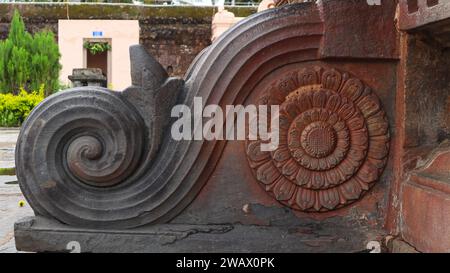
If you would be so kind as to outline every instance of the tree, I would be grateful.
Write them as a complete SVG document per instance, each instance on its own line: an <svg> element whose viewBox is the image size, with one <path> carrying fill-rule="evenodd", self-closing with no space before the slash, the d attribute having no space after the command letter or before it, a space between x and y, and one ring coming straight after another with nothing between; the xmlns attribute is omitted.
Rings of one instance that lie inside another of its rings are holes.
<svg viewBox="0 0 450 273"><path fill-rule="evenodd" d="M12 20L9 34L7 39L0 43L0 56L2 56L0 63L1 76L0 81L0 87L3 93L4 92L18 91L20 87L24 87L28 79L28 72L27 63L30 57L28 49L28 45L32 39L31 35L26 32L24 23L17 11L16 11Z"/></svg>
<svg viewBox="0 0 450 273"><path fill-rule="evenodd" d="M60 55L58 45L56 44L54 34L49 31L44 31L35 34L34 38L31 45L31 63L29 79L30 77L30 86L31 90L38 90L41 84L45 84L45 95L47 96L59 88L59 74L61 67L59 63Z"/></svg>
<svg viewBox="0 0 450 273"><path fill-rule="evenodd" d="M17 9L13 16L8 37L5 41L0 41L0 91L4 93L12 93L17 94L21 88L28 90L38 90L42 84L44 87L46 96L58 90L59 81L58 80L61 67L59 63L60 53L53 33L49 31L42 31L37 33L33 36L26 31L24 23Z"/></svg>

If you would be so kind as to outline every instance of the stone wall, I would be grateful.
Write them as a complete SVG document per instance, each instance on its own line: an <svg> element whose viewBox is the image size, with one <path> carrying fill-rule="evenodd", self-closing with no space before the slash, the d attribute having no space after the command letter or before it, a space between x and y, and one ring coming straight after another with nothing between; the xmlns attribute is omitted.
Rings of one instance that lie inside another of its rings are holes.
<svg viewBox="0 0 450 273"><path fill-rule="evenodd" d="M421 34L408 36L407 49L408 54L406 62L408 67L406 71L405 84L408 91L405 98L406 104L405 130L406 130L405 146L408 148L427 147L434 147L446 139L450 139L450 120L449 116L450 108L450 95L449 91L450 85L450 76L449 72L450 62L450 52L446 49Z"/></svg>
<svg viewBox="0 0 450 273"><path fill-rule="evenodd" d="M58 30L58 19L118 19L139 20L140 28L140 41L160 62L164 66L176 76L183 76L192 61L199 52L210 44L211 34L211 24L213 16L218 9L214 7L190 7L168 6L143 6L111 4L66 4L62 3L40 4L21 4L0 4L0 39L4 39L8 33L10 20L15 9L19 10L29 31L33 33L42 29L48 29L57 34ZM256 8L241 8L226 8L238 16L244 17L256 12Z"/></svg>

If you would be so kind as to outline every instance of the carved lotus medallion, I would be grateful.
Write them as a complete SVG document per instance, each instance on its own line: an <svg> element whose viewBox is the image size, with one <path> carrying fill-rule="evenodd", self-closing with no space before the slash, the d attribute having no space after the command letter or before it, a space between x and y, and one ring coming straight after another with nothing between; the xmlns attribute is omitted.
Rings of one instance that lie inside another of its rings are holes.
<svg viewBox="0 0 450 273"><path fill-rule="evenodd" d="M323 212L340 208L357 200L377 182L386 164L389 148L389 133L386 115L378 98L373 91L360 80L334 69L324 69L316 67L290 73L271 84L259 99L261 105L280 105L279 128L280 142L277 149L271 152L264 152L260 150L261 140L246 140L247 158L256 178L270 194L283 204L297 210L312 212Z"/></svg>

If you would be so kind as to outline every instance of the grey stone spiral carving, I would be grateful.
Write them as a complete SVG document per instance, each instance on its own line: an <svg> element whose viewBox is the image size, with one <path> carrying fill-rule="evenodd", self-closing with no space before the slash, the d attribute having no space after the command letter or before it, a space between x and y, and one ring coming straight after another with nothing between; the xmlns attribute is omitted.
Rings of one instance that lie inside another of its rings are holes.
<svg viewBox="0 0 450 273"><path fill-rule="evenodd" d="M116 92L98 87L81 87L62 91L48 98L34 109L22 127L17 147L17 173L22 190L37 213L54 218L66 223L77 226L108 227L114 226L125 227L140 225L140 223L129 223L129 219L141 213L132 211L133 203L139 204L147 199L150 195L140 195L140 190L135 188L137 179L146 170L153 160L160 146L163 130L167 125L170 115L170 111L182 86L182 80L168 77L163 68L140 46L130 48L133 64L132 86L123 92Z"/></svg>

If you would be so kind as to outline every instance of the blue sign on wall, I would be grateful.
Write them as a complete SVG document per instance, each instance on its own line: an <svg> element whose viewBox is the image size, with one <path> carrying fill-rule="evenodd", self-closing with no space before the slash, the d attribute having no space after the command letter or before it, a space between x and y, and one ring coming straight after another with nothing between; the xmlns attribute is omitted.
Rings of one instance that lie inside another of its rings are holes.
<svg viewBox="0 0 450 273"><path fill-rule="evenodd" d="M103 32L101 31L93 31L92 34L93 37L102 37L103 36Z"/></svg>

